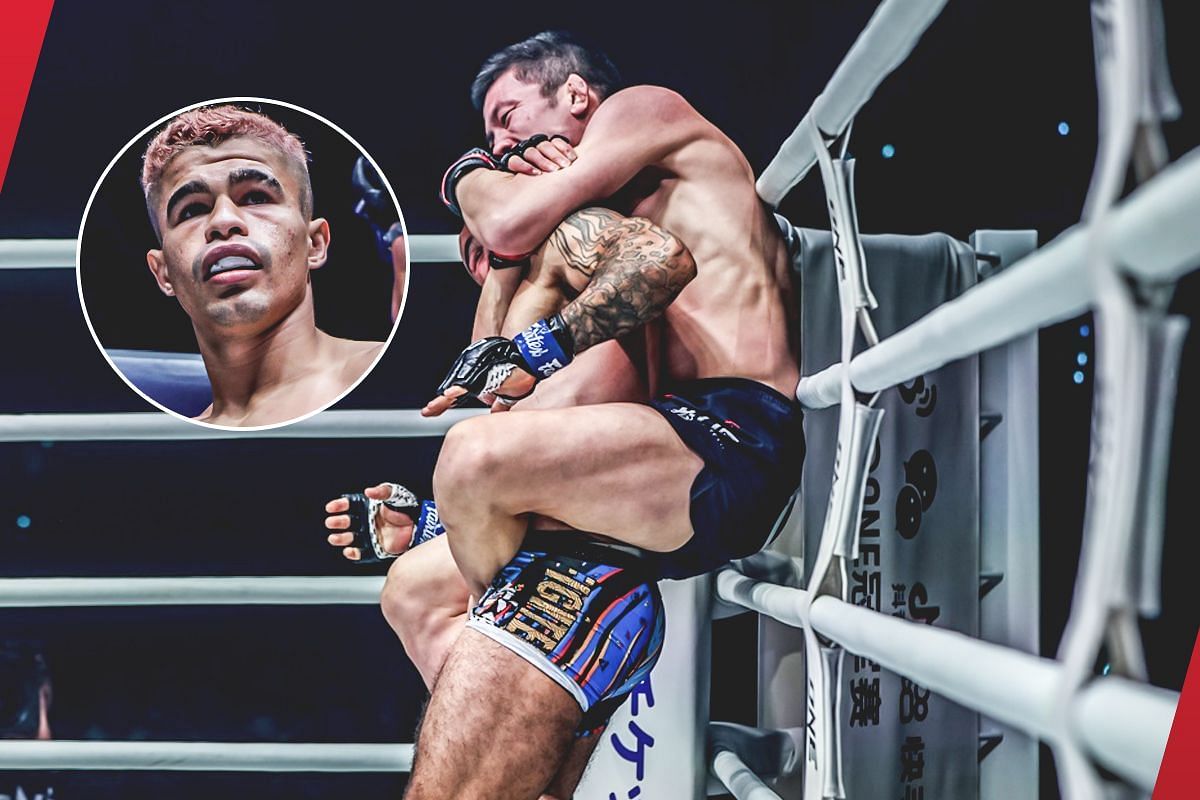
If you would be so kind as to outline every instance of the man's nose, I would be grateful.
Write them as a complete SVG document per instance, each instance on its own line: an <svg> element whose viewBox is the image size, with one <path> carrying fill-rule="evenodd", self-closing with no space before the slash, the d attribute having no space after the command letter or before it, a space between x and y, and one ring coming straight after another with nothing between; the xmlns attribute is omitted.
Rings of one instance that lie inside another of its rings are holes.
<svg viewBox="0 0 1200 800"><path fill-rule="evenodd" d="M497 134L494 139L492 149L492 154L497 157L501 157L520 141L517 138L506 132Z"/></svg>
<svg viewBox="0 0 1200 800"><path fill-rule="evenodd" d="M205 240L210 242L216 239L227 239L237 234L248 235L248 230L240 208L229 196L221 196L215 202L209 217Z"/></svg>

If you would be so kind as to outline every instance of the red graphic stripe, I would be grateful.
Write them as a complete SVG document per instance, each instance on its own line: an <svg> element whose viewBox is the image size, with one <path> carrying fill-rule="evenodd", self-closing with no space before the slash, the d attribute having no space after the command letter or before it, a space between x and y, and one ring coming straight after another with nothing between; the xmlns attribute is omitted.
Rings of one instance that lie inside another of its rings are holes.
<svg viewBox="0 0 1200 800"><path fill-rule="evenodd" d="M1200 782L1200 760L1195 757L1200 748L1200 637L1195 645L1163 760L1152 796L1153 800L1183 800L1197 797L1197 787Z"/></svg>
<svg viewBox="0 0 1200 800"><path fill-rule="evenodd" d="M0 146L0 191L2 189L31 83L54 0L21 0L6 6L5 18L0 27Z"/></svg>

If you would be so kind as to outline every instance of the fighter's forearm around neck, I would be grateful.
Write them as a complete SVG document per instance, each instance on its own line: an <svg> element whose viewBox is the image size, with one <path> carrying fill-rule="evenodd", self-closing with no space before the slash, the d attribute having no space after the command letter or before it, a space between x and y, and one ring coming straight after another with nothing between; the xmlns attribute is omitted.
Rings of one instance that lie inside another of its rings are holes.
<svg viewBox="0 0 1200 800"><path fill-rule="evenodd" d="M579 157L567 168L536 176L513 174L495 170L476 169L461 179L455 192L466 224L489 250L510 256L531 252L547 238L563 218L580 208L609 198L648 166L661 166L676 151L711 128L680 96L663 88L642 86L627 89L606 100L597 110L576 150Z"/></svg>

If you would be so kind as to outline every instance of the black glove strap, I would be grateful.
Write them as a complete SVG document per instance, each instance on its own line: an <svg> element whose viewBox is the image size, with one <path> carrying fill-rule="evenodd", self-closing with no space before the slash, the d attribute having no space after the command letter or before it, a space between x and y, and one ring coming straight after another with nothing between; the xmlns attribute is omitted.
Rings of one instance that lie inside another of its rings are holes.
<svg viewBox="0 0 1200 800"><path fill-rule="evenodd" d="M489 253L489 266L494 269L526 268L530 266L530 259L528 256L511 258L493 253Z"/></svg>
<svg viewBox="0 0 1200 800"><path fill-rule="evenodd" d="M501 168L507 171L512 171L509 165L512 158L519 157L523 158L526 151L542 143L556 139L560 139L569 143L567 137L561 134L548 135L544 134L536 134L516 144L501 157L499 164Z"/></svg>
<svg viewBox="0 0 1200 800"><path fill-rule="evenodd" d="M456 186L462 177L478 168L496 169L500 167L499 162L487 151L481 148L473 148L465 153L450 165L443 177L441 188L440 199L452 213L460 217L462 213L456 197Z"/></svg>
<svg viewBox="0 0 1200 800"><path fill-rule="evenodd" d="M470 395L478 396L493 391L516 367L536 377L513 341L503 337L486 337L469 345L458 357L446 377L437 388L439 395L454 386L465 388ZM518 400L518 397L502 396L509 400ZM462 397L454 403L459 406Z"/></svg>

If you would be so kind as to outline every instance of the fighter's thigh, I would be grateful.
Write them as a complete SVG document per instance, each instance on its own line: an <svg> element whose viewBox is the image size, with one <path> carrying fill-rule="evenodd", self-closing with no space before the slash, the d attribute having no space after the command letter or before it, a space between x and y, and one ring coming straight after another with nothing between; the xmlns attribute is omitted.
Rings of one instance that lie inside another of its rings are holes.
<svg viewBox="0 0 1200 800"><path fill-rule="evenodd" d="M603 736L601 730L588 737L575 738L558 772L547 787L541 800L568 800L573 797L597 745Z"/></svg>
<svg viewBox="0 0 1200 800"><path fill-rule="evenodd" d="M469 797L473 800L535 800L550 783L571 748L581 713L576 701L561 687L522 658L478 632L467 629L455 643L435 687L423 720L409 792L411 798Z"/></svg>
<svg viewBox="0 0 1200 800"><path fill-rule="evenodd" d="M477 474L486 474L490 502L513 514L536 513L557 519L576 529L612 536L625 542L655 550L672 550L692 537L689 508L691 486L704 461L685 446L668 422L654 409L640 404L614 403L582 407L495 415L470 419L455 427L461 447L475 450Z"/></svg>

